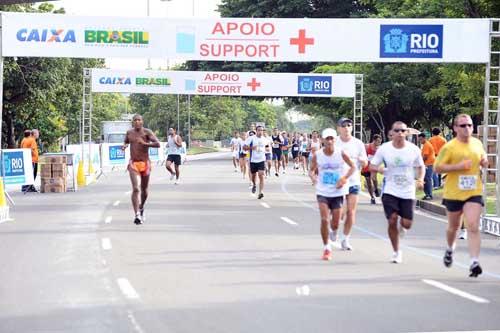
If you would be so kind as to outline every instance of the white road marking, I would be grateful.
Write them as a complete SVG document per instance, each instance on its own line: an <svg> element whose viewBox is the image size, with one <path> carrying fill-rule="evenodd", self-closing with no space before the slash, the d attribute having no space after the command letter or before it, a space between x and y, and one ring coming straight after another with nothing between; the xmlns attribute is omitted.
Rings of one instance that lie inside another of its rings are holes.
<svg viewBox="0 0 500 333"><path fill-rule="evenodd" d="M108 216L106 217L104 222L107 224L111 223L112 219L112 216Z"/></svg>
<svg viewBox="0 0 500 333"><path fill-rule="evenodd" d="M133 192L131 190L126 192L125 191L125 195L129 195Z"/></svg>
<svg viewBox="0 0 500 333"><path fill-rule="evenodd" d="M485 299L468 293L439 282L432 280L423 279L422 282L443 290L458 296L468 299L477 303L489 303L490 301Z"/></svg>
<svg viewBox="0 0 500 333"><path fill-rule="evenodd" d="M130 310L128 310L128 315L127 315L130 321L133 326L134 330L138 333L144 333L144 331L140 326L134 316L132 311Z"/></svg>
<svg viewBox="0 0 500 333"><path fill-rule="evenodd" d="M103 238L101 241L102 248L105 250L109 250L113 247L112 246L111 242L109 238Z"/></svg>
<svg viewBox="0 0 500 333"><path fill-rule="evenodd" d="M118 200L114 202L113 205L114 206L116 207L117 206L120 204L120 200Z"/></svg>
<svg viewBox="0 0 500 333"><path fill-rule="evenodd" d="M261 202L261 204L263 207L268 209L271 208L267 203L263 202Z"/></svg>
<svg viewBox="0 0 500 333"><path fill-rule="evenodd" d="M120 289L125 296L130 299L138 299L139 295L138 294L130 283L126 278L118 278L117 281L118 284Z"/></svg>
<svg viewBox="0 0 500 333"><path fill-rule="evenodd" d="M297 287L296 290L297 295L302 296L309 296L310 294L310 289L308 285L302 285L304 286Z"/></svg>
<svg viewBox="0 0 500 333"><path fill-rule="evenodd" d="M281 217L282 220L287 223L291 225L298 225L298 223L294 222L294 221L287 217Z"/></svg>

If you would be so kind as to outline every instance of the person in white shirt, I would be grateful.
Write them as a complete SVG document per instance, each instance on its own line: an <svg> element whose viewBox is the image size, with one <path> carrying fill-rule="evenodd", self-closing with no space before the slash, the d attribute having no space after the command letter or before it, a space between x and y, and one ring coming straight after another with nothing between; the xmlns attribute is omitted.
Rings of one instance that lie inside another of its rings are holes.
<svg viewBox="0 0 500 333"><path fill-rule="evenodd" d="M380 146L371 161L370 166L370 170L384 174L385 178L382 199L385 214L388 221L388 234L394 251L391 260L394 263L402 263L402 252L399 248L399 240L412 225L415 202L416 197L415 192L415 183L419 189L423 189L425 169L425 166L419 148L412 143L406 140L408 129L406 124L400 121L396 121L391 127L392 141L387 142ZM398 225L398 217L400 217L399 228ZM415 169L417 173L415 181Z"/></svg>
<svg viewBox="0 0 500 333"><path fill-rule="evenodd" d="M337 124L338 130L340 134L336 141L336 146L347 154L354 164L356 169L355 171L348 181L349 190L346 196L346 204L344 209L346 210L343 232L340 236L341 246L343 250L351 250L353 249L350 243L350 235L352 228L355 223L355 217L358 201L358 197L361 187L361 179L360 170L368 164L368 160L365 147L362 141L352 136L352 120L345 118L340 118ZM337 242L337 233L338 225L332 230L331 239L333 242Z"/></svg>
<svg viewBox="0 0 500 333"><path fill-rule="evenodd" d="M244 149L250 151L250 168L252 184L252 193L256 193L256 178L257 172L259 177L259 190L258 199L262 199L264 196L263 192L264 186L264 173L266 169L265 163L266 159L265 154L265 147L268 141L263 136L263 130L262 126L256 126L256 135L248 138L245 143Z"/></svg>
<svg viewBox="0 0 500 333"><path fill-rule="evenodd" d="M266 178L271 175L270 174L272 165L272 150L271 152L272 141L271 137L268 134L266 129L263 129L263 136L266 141L265 150L266 168L265 172L265 176Z"/></svg>
<svg viewBox="0 0 500 333"><path fill-rule="evenodd" d="M343 201L343 197L348 191L347 180L354 172L355 166L346 153L335 147L335 142L337 134L334 129L328 128L322 131L324 148L319 150L313 155L309 175L313 183L316 187L316 193L321 219L321 234L324 247L322 260L331 260L332 254L329 239L329 226L339 223ZM349 168L346 173L346 163Z"/></svg>
<svg viewBox="0 0 500 333"><path fill-rule="evenodd" d="M167 171L171 174L170 180L176 178L175 183L177 186L179 183L180 172L179 168L181 161L182 138L176 134L176 130L172 128L169 128L169 132L168 139L166 147L168 156L167 157L166 167ZM175 172L172 166L173 163L175 167Z"/></svg>
<svg viewBox="0 0 500 333"><path fill-rule="evenodd" d="M238 172L239 157L238 146L239 136L239 132L235 130L233 138L231 139L230 144L232 155L232 160L234 168L234 172Z"/></svg>

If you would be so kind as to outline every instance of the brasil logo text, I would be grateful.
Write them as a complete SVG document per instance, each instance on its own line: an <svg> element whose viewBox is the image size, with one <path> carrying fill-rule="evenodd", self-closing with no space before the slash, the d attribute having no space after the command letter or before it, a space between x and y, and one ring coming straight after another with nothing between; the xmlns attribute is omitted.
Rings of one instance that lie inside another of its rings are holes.
<svg viewBox="0 0 500 333"><path fill-rule="evenodd" d="M129 31L107 30L84 30L84 37L85 43L89 44L93 44L108 45L113 44L121 46L147 46L149 43L149 32L143 31Z"/></svg>
<svg viewBox="0 0 500 333"><path fill-rule="evenodd" d="M380 58L443 58L443 25L380 25Z"/></svg>

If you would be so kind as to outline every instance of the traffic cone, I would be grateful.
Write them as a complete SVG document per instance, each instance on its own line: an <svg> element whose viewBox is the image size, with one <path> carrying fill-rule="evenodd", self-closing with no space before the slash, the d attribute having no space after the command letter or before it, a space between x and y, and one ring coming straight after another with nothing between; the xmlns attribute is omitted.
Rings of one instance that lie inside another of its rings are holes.
<svg viewBox="0 0 500 333"><path fill-rule="evenodd" d="M0 207L4 207L8 205L7 204L4 189L3 179L4 178L0 177Z"/></svg>
<svg viewBox="0 0 500 333"><path fill-rule="evenodd" d="M0 222L4 222L10 220L9 211L9 206L7 205L5 193L4 188L3 179L4 178L0 177Z"/></svg>
<svg viewBox="0 0 500 333"><path fill-rule="evenodd" d="M84 170L84 165L83 160L80 160L78 166L77 178L77 182L78 186L82 187L86 185L86 178Z"/></svg>

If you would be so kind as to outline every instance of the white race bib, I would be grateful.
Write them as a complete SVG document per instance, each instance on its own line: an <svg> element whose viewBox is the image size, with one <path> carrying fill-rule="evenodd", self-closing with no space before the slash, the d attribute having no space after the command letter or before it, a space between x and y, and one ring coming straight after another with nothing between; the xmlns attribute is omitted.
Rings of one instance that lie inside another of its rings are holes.
<svg viewBox="0 0 500 333"><path fill-rule="evenodd" d="M400 187L404 187L408 185L409 181L408 180L408 176L405 174L397 174L393 176L393 180L396 186Z"/></svg>
<svg viewBox="0 0 500 333"><path fill-rule="evenodd" d="M472 175L460 175L459 178L459 183L458 185L460 190L475 190L477 187L477 182L478 176Z"/></svg>
<svg viewBox="0 0 500 333"><path fill-rule="evenodd" d="M299 147L293 147L294 152L295 151L298 151L299 149Z"/></svg>

